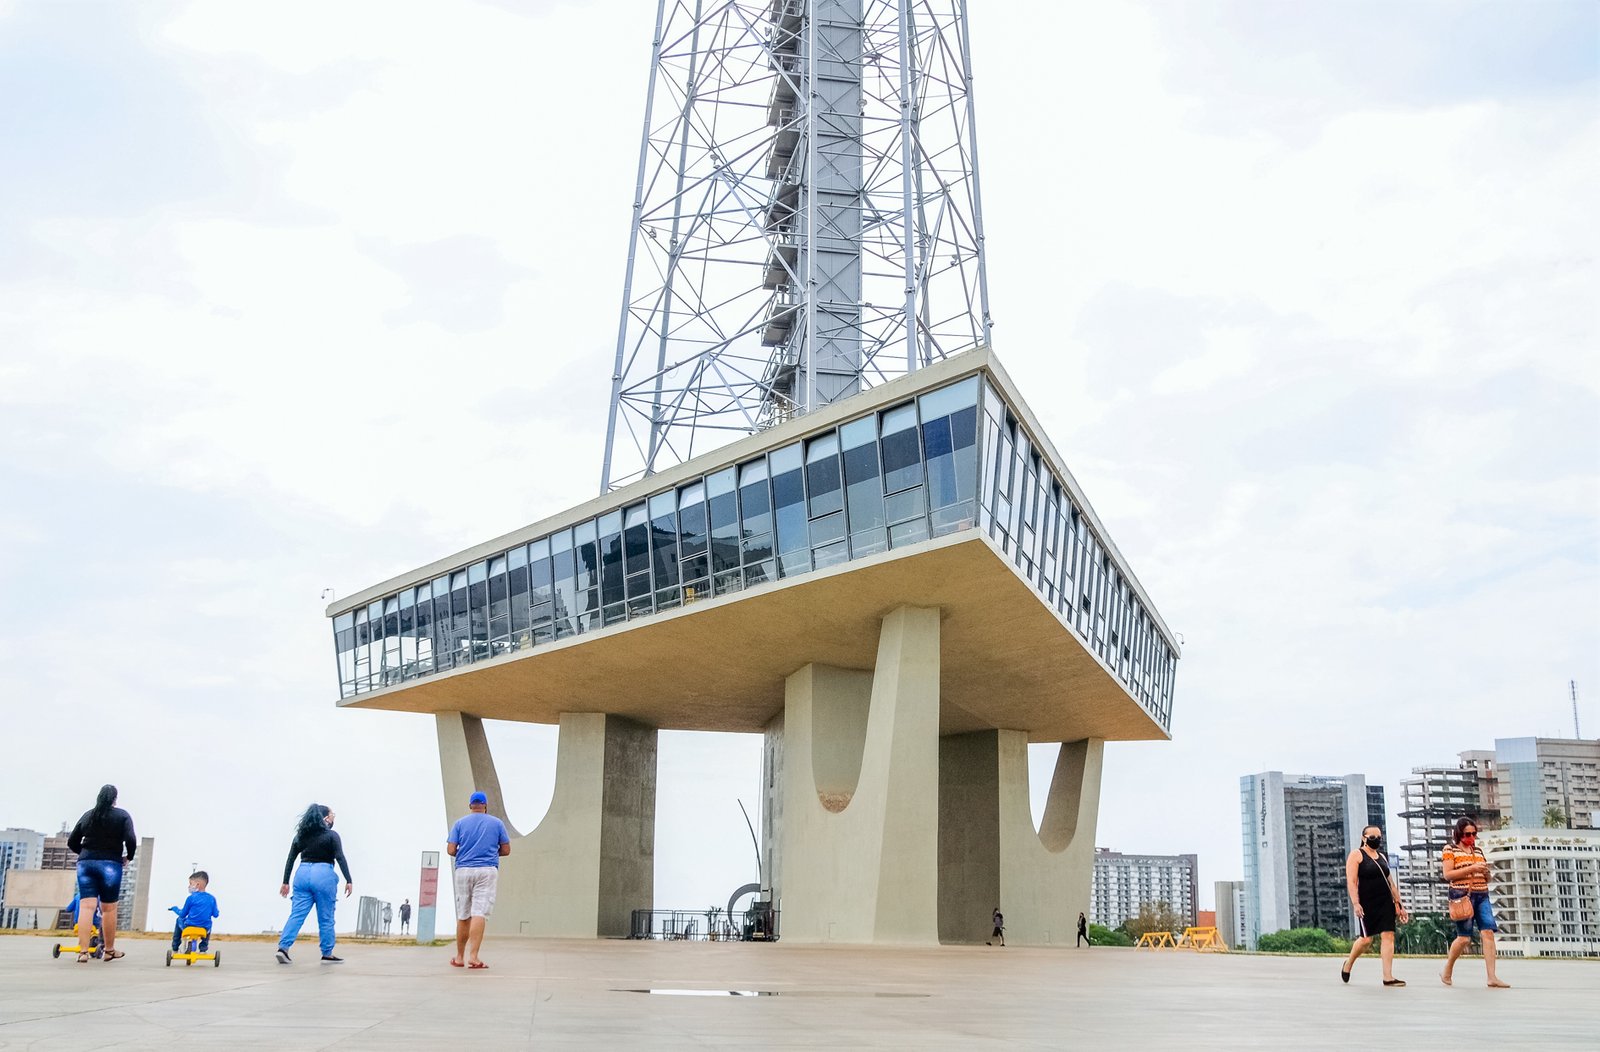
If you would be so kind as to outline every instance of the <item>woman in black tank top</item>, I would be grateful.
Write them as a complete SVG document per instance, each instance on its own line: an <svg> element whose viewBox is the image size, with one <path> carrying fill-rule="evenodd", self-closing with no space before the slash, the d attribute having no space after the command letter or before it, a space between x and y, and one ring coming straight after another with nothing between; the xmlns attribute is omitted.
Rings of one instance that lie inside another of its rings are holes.
<svg viewBox="0 0 1600 1052"><path fill-rule="evenodd" d="M1383 979L1383 986L1402 987L1406 983L1394 977L1392 971L1396 921L1409 919L1400 902L1399 893L1386 857L1381 850L1382 830L1369 824L1363 831L1363 843L1349 855L1346 865L1347 887L1358 926L1358 937L1353 940L1351 951L1341 969L1341 981L1348 983L1352 966L1370 947L1374 938L1380 939Z"/></svg>

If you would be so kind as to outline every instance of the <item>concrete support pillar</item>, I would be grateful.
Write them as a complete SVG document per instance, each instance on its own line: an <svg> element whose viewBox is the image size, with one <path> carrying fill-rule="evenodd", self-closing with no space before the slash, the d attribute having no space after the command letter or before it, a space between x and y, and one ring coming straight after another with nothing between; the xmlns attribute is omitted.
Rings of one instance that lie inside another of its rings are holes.
<svg viewBox="0 0 1600 1052"><path fill-rule="evenodd" d="M1033 827L1029 797L1027 733L1000 729L949 736L940 742L939 932L942 942L977 943L990 937L990 913L997 905L1006 916L1007 943L1040 945L1073 941L1078 911L1088 911L1104 743L1094 738L1060 745L1044 815L1037 833Z"/></svg>
<svg viewBox="0 0 1600 1052"><path fill-rule="evenodd" d="M783 941L924 944L937 943L939 643L939 610L899 607L883 619L875 669L871 673L810 664L787 679L782 733L780 850L777 891Z"/></svg>
<svg viewBox="0 0 1600 1052"><path fill-rule="evenodd" d="M512 840L511 855L502 859L496 907L488 922L489 933L593 938L628 935L631 910L653 905L653 856L657 731L625 719L598 713L562 713L560 720L555 788L549 810L536 829L520 835L509 822L481 720L461 713L441 713L436 716L447 814L453 819L466 812L468 795L476 788L489 796L489 811L506 821Z"/></svg>

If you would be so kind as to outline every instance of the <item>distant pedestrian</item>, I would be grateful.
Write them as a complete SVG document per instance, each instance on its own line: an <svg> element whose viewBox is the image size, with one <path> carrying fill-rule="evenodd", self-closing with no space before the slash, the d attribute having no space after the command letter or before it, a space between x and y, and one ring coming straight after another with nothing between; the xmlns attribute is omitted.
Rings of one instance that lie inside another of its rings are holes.
<svg viewBox="0 0 1600 1052"><path fill-rule="evenodd" d="M454 860L454 893L457 917L456 954L450 961L451 966L480 969L488 967L479 957L487 917L492 911L496 894L499 858L510 854L510 841L505 827L501 820L487 813L487 798L483 792L473 792L469 799L469 814L457 821L451 829L447 843L447 852Z"/></svg>
<svg viewBox="0 0 1600 1052"><path fill-rule="evenodd" d="M1402 905L1396 882L1386 856L1382 851L1382 830L1375 824L1363 829L1363 841L1346 859L1347 890L1359 926L1359 935L1352 943L1352 948L1341 969L1341 981L1348 984L1354 963L1368 950L1375 938L1380 939L1383 983L1387 987L1402 987L1407 984L1393 975L1394 945L1397 919L1402 922L1409 918Z"/></svg>
<svg viewBox="0 0 1600 1052"><path fill-rule="evenodd" d="M97 908L100 912L103 960L110 961L121 959L125 953L114 948L117 924L117 907L125 862L134 860L137 844L133 823L128 812L115 806L119 791L114 785L106 784L99 790L94 807L82 815L69 835L68 848L77 854L76 877L80 906L78 913L78 963L87 963L91 958L92 929Z"/></svg>
<svg viewBox="0 0 1600 1052"><path fill-rule="evenodd" d="M1082 912L1079 912L1077 922L1077 941L1076 946L1080 946L1087 940L1092 947L1092 940L1089 940L1086 915Z"/></svg>
<svg viewBox="0 0 1600 1052"><path fill-rule="evenodd" d="M382 914L382 919L385 935L390 934L393 912L391 905L386 902L383 907Z"/></svg>
<svg viewBox="0 0 1600 1052"><path fill-rule="evenodd" d="M1005 947L1004 932L1004 920L1003 915L1000 909L996 907L993 912L992 916L993 928L991 939L985 945L993 945L993 940L998 939L1001 946Z"/></svg>
<svg viewBox="0 0 1600 1052"><path fill-rule="evenodd" d="M408 932L409 925L412 909L408 898L402 902L399 912L401 927L401 933L404 934Z"/></svg>
<svg viewBox="0 0 1600 1052"><path fill-rule="evenodd" d="M280 937L276 957L280 964L291 964L289 951L314 905L317 913L321 958L324 963L333 964L343 963L343 959L334 955L335 941L334 915L336 906L337 878L334 867L336 862L345 879L344 893L348 898L354 888L339 834L333 830L336 814L325 805L313 803L305 810L298 821L284 869L280 896L289 897L291 890L290 873L293 868L293 898L291 912ZM300 858L299 869L294 869L296 856Z"/></svg>
<svg viewBox="0 0 1600 1052"><path fill-rule="evenodd" d="M1488 878L1491 867L1476 842L1479 827L1469 818L1463 817L1455 823L1452 842L1442 850L1443 877L1451 884L1448 893L1451 900L1467 898L1473 911L1467 919L1454 921L1457 936L1450 945L1445 965L1440 977L1445 985L1452 986L1454 965L1459 956L1469 947L1475 926L1481 941L1487 976L1487 985L1491 988L1510 988L1497 977L1495 940L1498 929L1488 891Z"/></svg>

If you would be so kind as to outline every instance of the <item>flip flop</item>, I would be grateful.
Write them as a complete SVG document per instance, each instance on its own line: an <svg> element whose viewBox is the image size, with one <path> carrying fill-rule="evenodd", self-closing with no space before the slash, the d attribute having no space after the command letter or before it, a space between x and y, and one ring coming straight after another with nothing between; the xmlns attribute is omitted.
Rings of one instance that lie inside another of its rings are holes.
<svg viewBox="0 0 1600 1052"><path fill-rule="evenodd" d="M463 967L463 963L460 959L452 957L450 960L450 966L459 968Z"/></svg>
<svg viewBox="0 0 1600 1052"><path fill-rule="evenodd" d="M466 967L473 970L484 969L488 969L487 963L481 962L469 962Z"/></svg>
<svg viewBox="0 0 1600 1052"><path fill-rule="evenodd" d="M1499 980L1488 982L1487 986L1490 988L1510 988L1510 984L1504 982Z"/></svg>
<svg viewBox="0 0 1600 1052"><path fill-rule="evenodd" d="M1388 980L1384 980L1383 985L1387 987L1403 987L1407 985L1404 980L1396 979L1392 979Z"/></svg>
<svg viewBox="0 0 1600 1052"><path fill-rule="evenodd" d="M1443 984L1448 987L1453 985L1452 978L1441 973L1440 975L1440 979Z"/></svg>

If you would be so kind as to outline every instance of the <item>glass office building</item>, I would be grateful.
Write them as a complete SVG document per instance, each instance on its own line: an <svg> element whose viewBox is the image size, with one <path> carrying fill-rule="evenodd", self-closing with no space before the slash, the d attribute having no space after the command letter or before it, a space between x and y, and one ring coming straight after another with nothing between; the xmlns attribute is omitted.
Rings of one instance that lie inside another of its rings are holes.
<svg viewBox="0 0 1600 1052"><path fill-rule="evenodd" d="M711 467L650 492L650 478L616 494L616 505L455 567L332 618L341 698L347 699L673 610L969 531L981 531L1165 731L1169 730L1176 648L1060 467L1054 464L986 369L883 405L871 392L849 400L864 403L860 414L810 432L794 431L807 417L773 430L774 448L717 465L715 453L700 459Z"/></svg>

